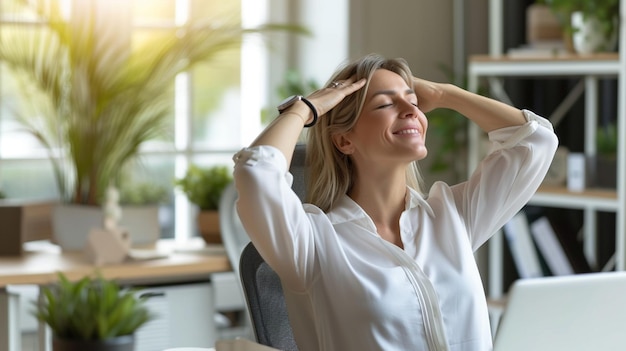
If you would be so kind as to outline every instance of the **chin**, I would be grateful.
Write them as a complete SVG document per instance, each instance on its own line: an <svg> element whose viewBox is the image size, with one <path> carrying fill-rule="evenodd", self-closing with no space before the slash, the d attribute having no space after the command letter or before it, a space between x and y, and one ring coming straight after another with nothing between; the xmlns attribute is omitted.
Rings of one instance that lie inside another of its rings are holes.
<svg viewBox="0 0 626 351"><path fill-rule="evenodd" d="M426 158L428 154L428 149L427 151L426 147L420 148L417 152L416 160L420 161Z"/></svg>

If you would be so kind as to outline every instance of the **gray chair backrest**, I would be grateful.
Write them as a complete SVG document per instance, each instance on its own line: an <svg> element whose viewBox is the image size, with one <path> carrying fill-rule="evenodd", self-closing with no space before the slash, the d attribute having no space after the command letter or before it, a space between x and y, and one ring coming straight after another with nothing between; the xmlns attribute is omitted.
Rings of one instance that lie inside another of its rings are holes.
<svg viewBox="0 0 626 351"><path fill-rule="evenodd" d="M240 276L256 339L258 343L285 351L298 351L288 317L283 291L279 277L262 258L252 243L249 243L242 253L240 263Z"/></svg>

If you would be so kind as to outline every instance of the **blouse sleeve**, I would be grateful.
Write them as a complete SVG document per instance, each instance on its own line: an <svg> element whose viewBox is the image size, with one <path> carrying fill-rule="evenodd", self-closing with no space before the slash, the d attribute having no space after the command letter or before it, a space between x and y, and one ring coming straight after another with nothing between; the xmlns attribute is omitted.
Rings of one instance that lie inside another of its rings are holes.
<svg viewBox="0 0 626 351"><path fill-rule="evenodd" d="M311 267L313 262L313 228L300 200L291 187L293 179L287 168L287 163L282 153L277 149L271 146L258 146L243 149L234 156L235 165L234 174L235 185L238 193L237 210L244 227L258 251L265 260L283 279L304 281L309 278L305 270Z"/></svg>
<svg viewBox="0 0 626 351"><path fill-rule="evenodd" d="M527 122L520 126L503 128L490 132L488 136L491 143L490 151L467 181L453 188L455 200L465 222L474 250L485 242L527 203L536 191L544 178L552 161L558 145L558 140L549 121L525 109L523 112Z"/></svg>

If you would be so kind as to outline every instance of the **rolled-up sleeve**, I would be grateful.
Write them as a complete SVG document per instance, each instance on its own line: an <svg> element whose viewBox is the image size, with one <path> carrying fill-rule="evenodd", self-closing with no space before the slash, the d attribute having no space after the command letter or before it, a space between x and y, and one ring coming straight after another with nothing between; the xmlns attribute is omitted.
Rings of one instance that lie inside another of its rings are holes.
<svg viewBox="0 0 626 351"><path fill-rule="evenodd" d="M300 200L291 187L293 179L287 168L287 163L283 154L277 149L271 146L259 146L243 149L233 157L235 162L234 175L235 184L238 193L237 210L243 225L258 251L273 269L277 271L282 279L304 279L307 275L303 270L312 265L314 244L311 223Z"/></svg>
<svg viewBox="0 0 626 351"><path fill-rule="evenodd" d="M500 228L528 202L542 182L550 166L558 145L558 140L550 122L528 110L523 111L527 122L520 126L502 128L489 133L490 151L467 181L454 188L454 196L462 216L466 222L466 227L475 250Z"/></svg>

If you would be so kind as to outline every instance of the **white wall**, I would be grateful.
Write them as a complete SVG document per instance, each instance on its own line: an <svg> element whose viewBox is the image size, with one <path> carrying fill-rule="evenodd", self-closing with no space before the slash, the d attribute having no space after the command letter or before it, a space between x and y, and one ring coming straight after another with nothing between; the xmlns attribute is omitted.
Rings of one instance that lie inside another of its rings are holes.
<svg viewBox="0 0 626 351"><path fill-rule="evenodd" d="M375 52L387 57L403 57L409 62L414 74L432 80L442 81L445 77L437 67L439 63L452 66L453 47L452 0L394 0L390 1L370 0L352 0L350 6L350 55L354 57L371 52Z"/></svg>
<svg viewBox="0 0 626 351"><path fill-rule="evenodd" d="M463 5L465 13L465 23L462 29L464 46L455 50L459 56L457 60L464 60L466 53L485 53L487 49L487 0L393 0L389 1L373 0L271 0L271 21L286 21L302 24L312 32L311 36L287 35L281 44L274 45L275 50L271 57L271 70L269 81L272 86L279 84L286 67L295 68L307 78L313 78L321 84L326 81L338 65L347 60L369 53L375 52L388 57L403 57L408 61L416 75L436 81L447 81L445 74L437 67L442 64L452 68L455 62L453 5Z"/></svg>

